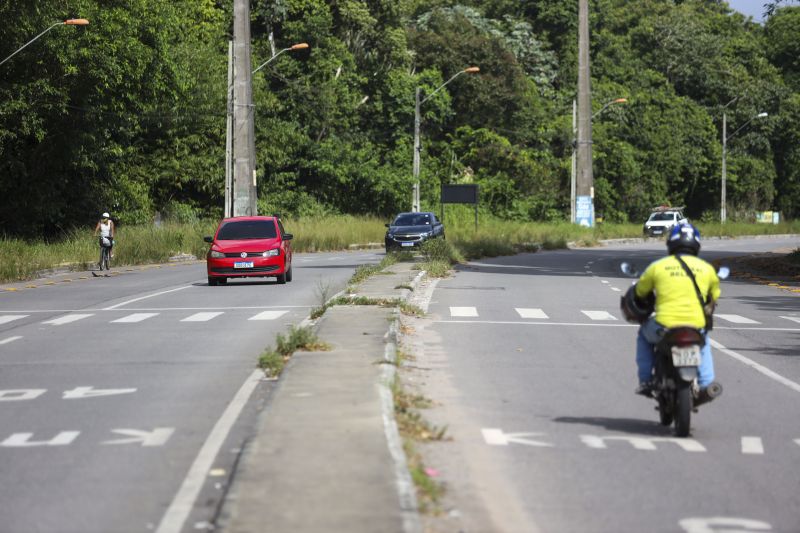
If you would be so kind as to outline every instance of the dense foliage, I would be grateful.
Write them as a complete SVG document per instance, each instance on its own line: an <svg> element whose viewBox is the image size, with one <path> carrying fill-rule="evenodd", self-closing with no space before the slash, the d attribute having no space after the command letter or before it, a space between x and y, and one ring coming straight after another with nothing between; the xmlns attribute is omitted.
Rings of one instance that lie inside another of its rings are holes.
<svg viewBox="0 0 800 533"><path fill-rule="evenodd" d="M572 115L577 73L577 0L252 0L253 65L296 42L309 42L310 49L283 54L254 77L260 211L304 215L335 213L387 215L410 207L414 88L420 86L425 97L465 67L479 65L480 74L460 76L422 105L422 204L435 209L440 183L479 183L483 208L515 221L568 219ZM151 221L156 214L182 220L221 215L224 182L227 47L232 25L232 0L39 0L32 2L0 1L0 36L0 60L55 22L76 16L90 19L88 27L57 26L0 68L0 233L51 235L93 221L100 210L112 210L123 224ZM800 9L772 2L764 7L771 15L763 26L733 11L721 0L591 0L591 13L594 146L596 210L612 221L637 221L656 203L686 204L689 216L716 220L719 211L722 114L728 114L728 217L745 219L757 210L780 209L787 218L800 215ZM604 108L605 103L622 96L629 102ZM762 111L770 116L748 122Z"/></svg>

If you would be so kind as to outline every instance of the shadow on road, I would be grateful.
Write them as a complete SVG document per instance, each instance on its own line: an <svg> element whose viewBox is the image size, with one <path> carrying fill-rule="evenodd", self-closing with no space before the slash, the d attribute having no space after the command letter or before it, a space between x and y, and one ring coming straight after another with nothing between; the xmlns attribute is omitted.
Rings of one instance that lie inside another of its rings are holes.
<svg viewBox="0 0 800 533"><path fill-rule="evenodd" d="M655 436L672 436L672 431L670 427L660 425L656 420L646 420L623 418L595 417L558 417L553 419L555 422L571 424L601 427L609 431L614 431L632 434Z"/></svg>

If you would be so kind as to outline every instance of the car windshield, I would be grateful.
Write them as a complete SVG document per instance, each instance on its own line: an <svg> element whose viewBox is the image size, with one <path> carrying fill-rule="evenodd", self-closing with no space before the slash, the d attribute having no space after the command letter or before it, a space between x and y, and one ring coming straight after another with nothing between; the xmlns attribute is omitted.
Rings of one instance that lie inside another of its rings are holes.
<svg viewBox="0 0 800 533"><path fill-rule="evenodd" d="M258 239L264 239L275 238L277 235L274 222L271 220L249 220L247 221L239 221L229 222L222 226L217 235L217 240L235 240Z"/></svg>
<svg viewBox="0 0 800 533"><path fill-rule="evenodd" d="M410 213L408 214L402 214L397 217L392 224L394 226L412 226L431 225L431 216L428 214Z"/></svg>
<svg viewBox="0 0 800 533"><path fill-rule="evenodd" d="M675 219L674 213L655 213L650 216L650 221L671 221Z"/></svg>

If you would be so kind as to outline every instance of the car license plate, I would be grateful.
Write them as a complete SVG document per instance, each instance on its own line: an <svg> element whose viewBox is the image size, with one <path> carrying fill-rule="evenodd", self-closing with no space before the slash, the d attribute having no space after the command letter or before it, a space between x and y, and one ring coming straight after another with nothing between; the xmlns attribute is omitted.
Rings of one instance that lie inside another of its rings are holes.
<svg viewBox="0 0 800 533"><path fill-rule="evenodd" d="M655 234L660 234L664 231L662 230L653 230L652 233Z"/></svg>
<svg viewBox="0 0 800 533"><path fill-rule="evenodd" d="M236 269L253 268L254 266L254 262L235 262L234 264L234 268Z"/></svg>
<svg viewBox="0 0 800 533"><path fill-rule="evenodd" d="M412 242L402 242L401 245L403 247L411 247L415 244Z"/></svg>
<svg viewBox="0 0 800 533"><path fill-rule="evenodd" d="M694 346L682 347L673 346L671 349L672 353L673 364L675 367L694 366L700 366L701 360L701 351L699 346L693 345Z"/></svg>

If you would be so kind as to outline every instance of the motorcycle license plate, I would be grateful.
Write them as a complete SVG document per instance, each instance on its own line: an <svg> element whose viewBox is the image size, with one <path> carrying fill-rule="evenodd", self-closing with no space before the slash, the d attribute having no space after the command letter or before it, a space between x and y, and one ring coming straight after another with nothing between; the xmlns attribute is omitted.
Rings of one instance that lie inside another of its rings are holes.
<svg viewBox="0 0 800 533"><path fill-rule="evenodd" d="M414 243L412 242L402 242L401 245L403 247L413 247L414 245Z"/></svg>
<svg viewBox="0 0 800 533"><path fill-rule="evenodd" d="M254 263L252 262L234 262L234 269L252 268L254 267Z"/></svg>
<svg viewBox="0 0 800 533"><path fill-rule="evenodd" d="M682 347L677 347L675 346L671 348L673 363L674 367L695 366L700 366L701 360L701 351L699 346L693 345L694 346Z"/></svg>

